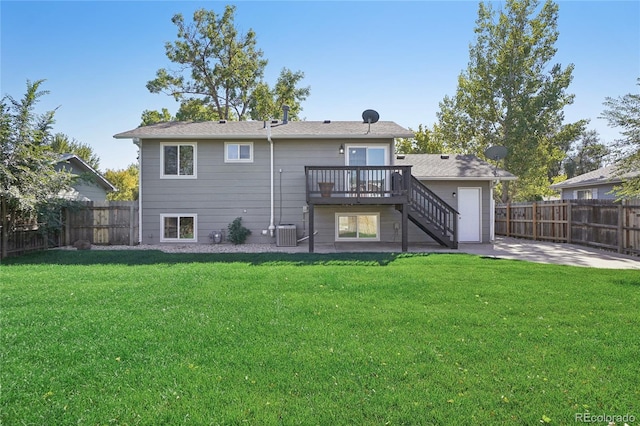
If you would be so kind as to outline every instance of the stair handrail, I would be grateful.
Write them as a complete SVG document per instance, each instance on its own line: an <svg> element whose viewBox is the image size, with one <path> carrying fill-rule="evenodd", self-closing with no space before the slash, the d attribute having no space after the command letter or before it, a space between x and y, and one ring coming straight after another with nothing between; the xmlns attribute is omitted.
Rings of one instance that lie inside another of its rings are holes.
<svg viewBox="0 0 640 426"><path fill-rule="evenodd" d="M410 199L413 207L423 216L439 229L453 241L457 241L457 216L459 213L451 206L412 175L411 195Z"/></svg>

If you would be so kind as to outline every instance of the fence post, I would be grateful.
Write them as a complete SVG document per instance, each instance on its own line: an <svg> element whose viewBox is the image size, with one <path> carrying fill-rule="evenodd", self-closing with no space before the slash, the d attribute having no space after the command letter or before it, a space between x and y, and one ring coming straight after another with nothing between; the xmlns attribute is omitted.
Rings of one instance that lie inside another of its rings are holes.
<svg viewBox="0 0 640 426"><path fill-rule="evenodd" d="M623 253L625 245L624 244L624 228L626 224L624 222L625 217L624 213L623 200L618 206L618 227L617 231L618 247L618 253Z"/></svg>
<svg viewBox="0 0 640 426"><path fill-rule="evenodd" d="M533 228L532 232L534 241L537 240L537 204L535 201L532 205L532 222Z"/></svg>
<svg viewBox="0 0 640 426"><path fill-rule="evenodd" d="M133 237L134 231L134 203L132 202L129 207L129 246L133 246L134 244L134 235Z"/></svg>
<svg viewBox="0 0 640 426"><path fill-rule="evenodd" d="M572 218L572 204L570 200L567 200L566 203L566 225L565 223L566 229L566 240L568 244L572 243L572 230L571 226Z"/></svg>
<svg viewBox="0 0 640 426"><path fill-rule="evenodd" d="M506 236L509 237L510 235L510 218L511 214L510 209L510 203L509 201L506 205Z"/></svg>
<svg viewBox="0 0 640 426"><path fill-rule="evenodd" d="M8 251L8 224L6 206L5 197L0 195L0 259L7 257Z"/></svg>

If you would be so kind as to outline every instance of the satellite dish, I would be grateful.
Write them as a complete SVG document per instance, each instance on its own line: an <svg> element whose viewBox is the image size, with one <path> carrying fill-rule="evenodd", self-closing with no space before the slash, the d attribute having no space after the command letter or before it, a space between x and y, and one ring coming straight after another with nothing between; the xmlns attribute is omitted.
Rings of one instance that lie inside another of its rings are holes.
<svg viewBox="0 0 640 426"><path fill-rule="evenodd" d="M371 123L376 123L379 119L379 114L375 110L369 109L367 110L366 110L362 113L362 117L364 121L364 123L368 123L369 127L367 133L370 133Z"/></svg>
<svg viewBox="0 0 640 426"><path fill-rule="evenodd" d="M496 161L496 164L494 168L494 176L498 176L497 169L497 162L506 157L507 153L507 148L503 146L493 146L486 149L484 153L486 157Z"/></svg>
<svg viewBox="0 0 640 426"><path fill-rule="evenodd" d="M379 114L375 110L370 109L366 110L362 113L362 116L364 123L370 123L368 124L376 123L379 119Z"/></svg>
<svg viewBox="0 0 640 426"><path fill-rule="evenodd" d="M484 153L486 157L495 161L498 161L506 157L507 153L507 148L503 146L493 146L486 149Z"/></svg>

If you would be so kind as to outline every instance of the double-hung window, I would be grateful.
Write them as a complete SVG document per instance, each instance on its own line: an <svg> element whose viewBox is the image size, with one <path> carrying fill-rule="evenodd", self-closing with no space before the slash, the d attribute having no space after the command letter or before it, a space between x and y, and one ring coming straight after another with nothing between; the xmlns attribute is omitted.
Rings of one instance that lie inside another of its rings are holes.
<svg viewBox="0 0 640 426"><path fill-rule="evenodd" d="M241 162L245 162L249 163L253 162L253 142L225 142L225 163Z"/></svg>
<svg viewBox="0 0 640 426"><path fill-rule="evenodd" d="M358 240L365 241L380 241L380 217L379 213L336 213L336 241L353 241Z"/></svg>
<svg viewBox="0 0 640 426"><path fill-rule="evenodd" d="M197 178L197 147L196 143L181 143L167 142L161 144L161 178Z"/></svg>
<svg viewBox="0 0 640 426"><path fill-rule="evenodd" d="M197 242L197 214L161 214L161 242Z"/></svg>

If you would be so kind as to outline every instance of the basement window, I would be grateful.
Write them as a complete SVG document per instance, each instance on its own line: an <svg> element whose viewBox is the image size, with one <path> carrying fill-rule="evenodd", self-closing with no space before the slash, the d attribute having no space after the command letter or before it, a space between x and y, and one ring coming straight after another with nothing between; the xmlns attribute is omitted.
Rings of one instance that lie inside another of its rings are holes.
<svg viewBox="0 0 640 426"><path fill-rule="evenodd" d="M161 242L197 242L197 214L161 214Z"/></svg>
<svg viewBox="0 0 640 426"><path fill-rule="evenodd" d="M336 241L379 241L380 229L379 225L380 221L380 217L379 213L336 213Z"/></svg>

